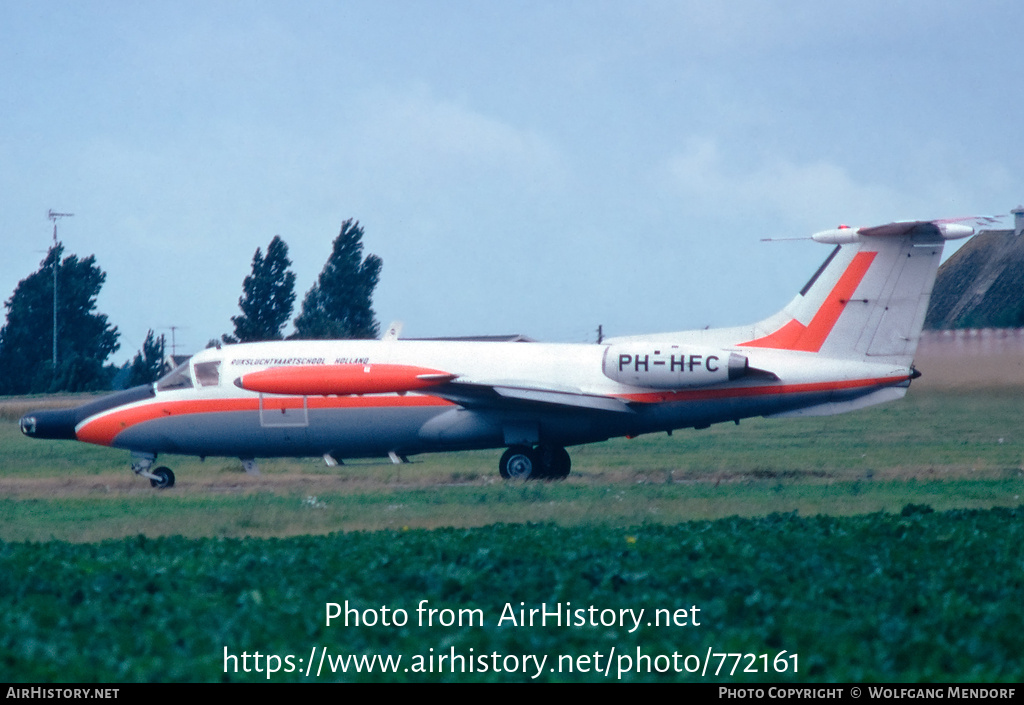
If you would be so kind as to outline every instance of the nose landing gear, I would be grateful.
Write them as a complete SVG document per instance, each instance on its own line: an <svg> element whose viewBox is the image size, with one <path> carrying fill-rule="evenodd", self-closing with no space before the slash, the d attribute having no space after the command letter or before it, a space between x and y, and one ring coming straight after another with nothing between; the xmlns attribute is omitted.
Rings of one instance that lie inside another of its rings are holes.
<svg viewBox="0 0 1024 705"><path fill-rule="evenodd" d="M138 475L150 479L151 486L158 489L166 489L174 486L175 480L174 473L167 467L158 467L151 471L150 469L157 455L153 454L133 453L131 467L133 472Z"/></svg>
<svg viewBox="0 0 1024 705"><path fill-rule="evenodd" d="M168 467L158 467L151 473L156 477L150 478L151 486L158 489L166 489L174 486L175 478L173 473Z"/></svg>

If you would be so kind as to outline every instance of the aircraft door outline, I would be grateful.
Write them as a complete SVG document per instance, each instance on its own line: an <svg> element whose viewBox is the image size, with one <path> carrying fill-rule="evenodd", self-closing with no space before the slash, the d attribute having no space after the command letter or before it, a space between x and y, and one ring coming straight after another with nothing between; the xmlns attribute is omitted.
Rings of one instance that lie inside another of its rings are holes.
<svg viewBox="0 0 1024 705"><path fill-rule="evenodd" d="M298 403L298 397L290 396L267 395L259 393L259 410L260 424L262 428L305 428L309 427L308 406L308 396L301 396L301 407Z"/></svg>

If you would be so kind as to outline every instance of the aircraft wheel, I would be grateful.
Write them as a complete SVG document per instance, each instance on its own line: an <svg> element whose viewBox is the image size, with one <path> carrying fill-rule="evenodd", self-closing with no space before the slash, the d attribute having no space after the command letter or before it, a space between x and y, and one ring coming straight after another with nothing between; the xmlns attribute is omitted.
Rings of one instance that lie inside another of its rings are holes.
<svg viewBox="0 0 1024 705"><path fill-rule="evenodd" d="M550 479L557 480L566 478L570 474L571 464L571 459L565 448L560 446L541 446L538 452L544 479Z"/></svg>
<svg viewBox="0 0 1024 705"><path fill-rule="evenodd" d="M152 474L156 475L158 479L151 479L151 486L160 489L166 489L174 486L175 480L173 472L168 467L158 467L152 471Z"/></svg>
<svg viewBox="0 0 1024 705"><path fill-rule="evenodd" d="M505 451L499 463L499 471L502 479L531 479L539 475L539 464L537 455L531 448L524 446L512 446Z"/></svg>

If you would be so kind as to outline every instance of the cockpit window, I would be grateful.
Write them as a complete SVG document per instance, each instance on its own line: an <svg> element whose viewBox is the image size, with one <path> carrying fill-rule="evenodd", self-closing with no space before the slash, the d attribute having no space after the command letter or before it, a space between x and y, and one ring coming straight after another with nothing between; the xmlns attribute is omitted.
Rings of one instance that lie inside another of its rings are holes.
<svg viewBox="0 0 1024 705"><path fill-rule="evenodd" d="M195 373L196 379L200 386L206 387L219 385L219 369L220 361L197 363L195 366Z"/></svg>
<svg viewBox="0 0 1024 705"><path fill-rule="evenodd" d="M162 391L193 388L193 383L189 371L189 364L186 362L176 368L157 381L157 390Z"/></svg>

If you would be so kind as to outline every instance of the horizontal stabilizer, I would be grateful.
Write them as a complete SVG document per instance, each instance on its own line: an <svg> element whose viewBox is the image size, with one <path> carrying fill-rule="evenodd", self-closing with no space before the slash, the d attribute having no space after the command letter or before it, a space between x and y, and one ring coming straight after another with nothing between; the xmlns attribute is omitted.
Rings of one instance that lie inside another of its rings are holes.
<svg viewBox="0 0 1024 705"><path fill-rule="evenodd" d="M854 228L845 226L812 234L812 239L818 242L828 244L848 244L861 241L865 238L907 238L920 243L935 243L968 237L975 233L975 227L966 223L971 223L975 226L988 225L997 222L996 218L989 216L971 216L967 217L924 221L900 221L877 226Z"/></svg>

